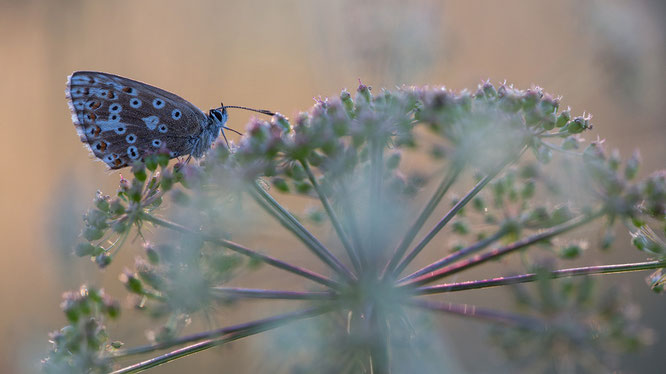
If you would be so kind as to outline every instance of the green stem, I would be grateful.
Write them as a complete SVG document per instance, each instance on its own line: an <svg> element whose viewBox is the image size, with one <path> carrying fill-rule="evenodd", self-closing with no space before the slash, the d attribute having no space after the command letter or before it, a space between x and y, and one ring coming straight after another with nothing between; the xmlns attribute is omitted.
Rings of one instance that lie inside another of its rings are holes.
<svg viewBox="0 0 666 374"><path fill-rule="evenodd" d="M359 258L361 270L367 268L368 261L365 255L366 253L364 245L359 232L359 228L353 213L354 211L350 204L350 192L348 191L344 181L340 181L338 184L342 198L338 201L341 205L344 220L347 232L349 232Z"/></svg>
<svg viewBox="0 0 666 374"><path fill-rule="evenodd" d="M113 372L112 374L133 373L142 371L214 346L279 327L291 322L312 317L332 311L333 307L329 305L324 305L262 319L250 322L174 339L167 342L137 347L131 349L115 351L112 358L116 359L132 355L143 354L201 340L197 343L142 362Z"/></svg>
<svg viewBox="0 0 666 374"><path fill-rule="evenodd" d="M503 162L502 167L497 168L494 172L488 175L478 182L473 189L468 192L462 199L458 201L455 205L431 230L415 247L393 271L393 275L399 275L411 262L425 247L465 205L485 187L502 169L507 164Z"/></svg>
<svg viewBox="0 0 666 374"><path fill-rule="evenodd" d="M254 199L263 209L277 220L285 228L291 232L305 244L308 249L332 269L342 276L347 278L347 280L354 280L355 276L317 239L295 218L285 209L269 194L255 182L253 188L249 189L251 195Z"/></svg>
<svg viewBox="0 0 666 374"><path fill-rule="evenodd" d="M339 289L343 286L339 283L324 276L304 268L296 266L290 264L267 255L252 250L234 242L218 238L195 231L179 224L161 219L144 212L142 218L157 225L179 232L198 236L205 241L227 248L233 251L249 257L255 259L259 260L267 264L311 280L334 289Z"/></svg>
<svg viewBox="0 0 666 374"><path fill-rule="evenodd" d="M347 237L333 209L324 192L318 182L308 163L302 159L300 162L303 167L321 202L328 215L329 218L339 238L349 257L356 272L359 273L360 267L359 259Z"/></svg>
<svg viewBox="0 0 666 374"><path fill-rule="evenodd" d="M637 263L606 265L584 267L556 270L545 274L538 274L534 273L503 277L481 280L438 285L426 287L420 287L414 290L414 294L422 295L442 293L485 288L531 282L544 278L553 279L568 277L588 275L620 273L655 269L662 268L666 268L666 261L661 260Z"/></svg>
<svg viewBox="0 0 666 374"><path fill-rule="evenodd" d="M411 243L446 193L457 179L458 176L462 169L462 165L455 164L450 169L422 211L417 219L407 232L400 243L395 249L390 261L384 269L384 275L385 275L394 270Z"/></svg>

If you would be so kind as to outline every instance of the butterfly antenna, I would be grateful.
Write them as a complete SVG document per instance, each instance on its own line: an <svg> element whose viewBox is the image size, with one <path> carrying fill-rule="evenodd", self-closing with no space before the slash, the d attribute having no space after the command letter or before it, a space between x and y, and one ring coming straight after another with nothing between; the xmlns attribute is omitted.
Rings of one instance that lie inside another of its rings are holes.
<svg viewBox="0 0 666 374"><path fill-rule="evenodd" d="M267 115L272 116L276 113L268 110L262 110L256 109L240 106L226 106L221 103L222 106L217 109L230 108L234 108L246 110L256 112Z"/></svg>

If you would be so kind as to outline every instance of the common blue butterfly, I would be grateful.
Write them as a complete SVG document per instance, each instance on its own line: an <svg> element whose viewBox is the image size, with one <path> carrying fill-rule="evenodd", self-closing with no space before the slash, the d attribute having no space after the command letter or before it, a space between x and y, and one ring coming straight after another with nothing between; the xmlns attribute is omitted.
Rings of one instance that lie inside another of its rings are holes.
<svg viewBox="0 0 666 374"><path fill-rule="evenodd" d="M66 95L72 115L72 120L82 141L96 157L102 160L112 169L122 168L142 159L148 154L166 150L171 158L188 155L199 159L208 150L221 131L226 140L224 129L235 131L225 126L228 117L226 108L236 108L249 110L272 116L273 112L236 106L222 106L211 110L206 114L186 100L172 93L144 83L107 73L88 71L77 71L68 77Z"/></svg>

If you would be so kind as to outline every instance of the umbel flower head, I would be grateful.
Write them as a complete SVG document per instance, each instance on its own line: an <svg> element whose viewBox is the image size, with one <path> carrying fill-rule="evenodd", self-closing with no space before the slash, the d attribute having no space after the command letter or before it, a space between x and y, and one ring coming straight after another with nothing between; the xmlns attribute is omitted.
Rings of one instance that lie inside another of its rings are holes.
<svg viewBox="0 0 666 374"><path fill-rule="evenodd" d="M282 341L264 358L270 362L286 356L297 371L370 373L439 372L449 364L439 351L439 335L430 324L443 313L482 321L503 330L493 335L501 344L517 337L534 343L529 359L551 361L559 354L574 362L601 351L610 357L624 350L594 337L603 332L619 343L633 341L631 348L650 342L634 329L617 327L616 321L634 322L621 306L605 308L603 303L569 301L576 295L586 295L591 281L570 282L559 299L551 292L540 302L522 302L523 311L496 310L493 306L457 304L447 300L447 293L535 282L540 290L554 289L558 278L657 269L647 280L654 291L663 291L666 184L663 171L637 182L638 156L623 164L616 151L608 154L599 140L584 147L581 134L592 127L590 115L573 116L570 109L560 110L560 100L535 87L526 90L483 82L475 92L454 92L441 87L407 87L375 93L361 83L354 96L344 90L339 97L318 100L310 111L298 114L292 122L278 113L269 121L252 119L238 144L217 143L199 164L182 162L169 167L167 155L155 155L132 167L133 179L122 179L115 198L99 193L85 217L84 242L76 248L77 255L93 259L101 268L110 265L128 237L138 235L144 246L132 269L126 268L120 277L136 307L155 320L146 346L116 349L108 340L96 339L93 354L62 350L59 339L44 366L46 372L62 372L54 362L90 362L90 367L117 368L116 373L134 373L209 348L280 327ZM646 254L646 262L626 264L564 266L568 261L580 261L592 242L591 231L578 231L596 221L603 221L601 249L610 249L618 222L629 228L635 246ZM198 320L224 319L227 306L247 307L246 299L282 300L268 309L266 317L203 332ZM521 253L522 265L506 262L515 275L490 274L482 279L465 279L466 270ZM153 358L119 369L120 359L139 353L154 353ZM555 342L580 342L575 355ZM283 258L285 250L298 254L299 266ZM535 267L535 258L550 257L549 267ZM564 325L558 316L583 319ZM84 330L71 318L69 329ZM240 287L246 281L264 288ZM518 350L506 350L511 357L521 356ZM67 366L85 373L79 364Z"/></svg>

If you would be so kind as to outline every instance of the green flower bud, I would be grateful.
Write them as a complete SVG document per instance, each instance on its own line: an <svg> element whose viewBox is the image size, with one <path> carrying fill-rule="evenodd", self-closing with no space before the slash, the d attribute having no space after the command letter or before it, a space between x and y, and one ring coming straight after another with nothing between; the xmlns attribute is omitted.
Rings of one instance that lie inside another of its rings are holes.
<svg viewBox="0 0 666 374"><path fill-rule="evenodd" d="M625 168L625 177L629 180L633 179L636 176L639 169L640 161L640 155L637 149L632 155L630 159L627 162L627 164Z"/></svg>
<svg viewBox="0 0 666 374"><path fill-rule="evenodd" d="M566 108L568 109L564 111L559 114L556 121L555 126L559 128L563 127L570 121L571 117L570 108Z"/></svg>
<svg viewBox="0 0 666 374"><path fill-rule="evenodd" d="M554 98L550 95L546 94L542 99L539 104L539 108L540 112L547 116L552 115L554 116L559 106L559 100Z"/></svg>
<svg viewBox="0 0 666 374"><path fill-rule="evenodd" d="M290 167L285 170L285 174L290 177L297 181L303 180L303 179L307 178L307 175L305 171L301 165L297 163L293 163Z"/></svg>
<svg viewBox="0 0 666 374"><path fill-rule="evenodd" d="M148 244L144 245L144 248L146 252L146 256L150 264L156 265L159 264L160 258L158 252L153 246L148 243Z"/></svg>
<svg viewBox="0 0 666 374"><path fill-rule="evenodd" d="M77 300L71 299L65 299L61 305L66 317L70 323L76 323L79 319L80 315L79 304Z"/></svg>
<svg viewBox="0 0 666 374"><path fill-rule="evenodd" d="M559 256L559 257L565 259L572 259L577 258L582 254L583 250L583 249L580 245L576 244L570 244L560 249Z"/></svg>
<svg viewBox="0 0 666 374"><path fill-rule="evenodd" d="M562 146L561 144L562 149L567 150L578 149L579 145L579 144L578 140L574 137L573 136L569 136L563 141Z"/></svg>
<svg viewBox="0 0 666 374"><path fill-rule="evenodd" d="M124 344L123 342L119 341L114 341L110 343L110 345L113 349L117 349L121 348Z"/></svg>
<svg viewBox="0 0 666 374"><path fill-rule="evenodd" d="M567 125L560 131L567 132L570 134L577 134L583 132L583 131L591 128L591 125L589 124L589 120L583 117L579 116L572 120L567 123Z"/></svg>
<svg viewBox="0 0 666 374"><path fill-rule="evenodd" d="M537 124L542 118L540 113L539 113L535 110L528 110L524 112L525 121L528 126L533 126Z"/></svg>
<svg viewBox="0 0 666 374"><path fill-rule="evenodd" d="M107 214L99 210L91 209L85 214L84 219L88 225L96 228L102 230L108 227L107 221L108 217Z"/></svg>
<svg viewBox="0 0 666 374"><path fill-rule="evenodd" d="M307 161L311 166L318 167L325 161L326 157L317 151L314 151L309 153L307 157ZM338 146L333 142L328 142L321 147L328 154L332 154L336 151L334 149Z"/></svg>
<svg viewBox="0 0 666 374"><path fill-rule="evenodd" d="M98 248L101 248L88 243L80 243L76 246L75 250L75 254L80 257L91 256L98 254Z"/></svg>
<svg viewBox="0 0 666 374"><path fill-rule="evenodd" d="M539 174L539 167L537 164L533 163L529 163L521 168L519 174L521 178L527 179L536 178Z"/></svg>
<svg viewBox="0 0 666 374"><path fill-rule="evenodd" d="M552 130L555 126L556 122L556 118L554 113L548 113L542 117L541 127L545 130L548 131Z"/></svg>
<svg viewBox="0 0 666 374"><path fill-rule="evenodd" d="M521 197L526 200L532 198L534 195L536 187L536 183L532 180L530 180L525 183L521 192Z"/></svg>
<svg viewBox="0 0 666 374"><path fill-rule="evenodd" d="M113 319L117 318L120 314L120 306L118 302L109 298L104 300L104 310L107 315L112 319Z"/></svg>
<svg viewBox="0 0 666 374"><path fill-rule="evenodd" d="M464 222L460 221L457 221L452 224L452 228L454 232L461 235L465 235L469 233L469 228Z"/></svg>
<svg viewBox="0 0 666 374"><path fill-rule="evenodd" d="M174 182L174 178L172 172L168 169L164 169L161 174L160 179L160 186L163 191L169 191L172 187Z"/></svg>
<svg viewBox="0 0 666 374"><path fill-rule="evenodd" d="M356 101L359 102L359 98L363 98L361 99L366 103L370 103L372 100L371 92L371 87L363 84L362 84L359 79L359 85L357 89L357 92Z"/></svg>
<svg viewBox="0 0 666 374"><path fill-rule="evenodd" d="M123 204L120 200L121 199L115 199L110 203L110 207L109 210L112 215L117 216L121 215L125 212L125 208Z"/></svg>
<svg viewBox="0 0 666 374"><path fill-rule="evenodd" d="M552 225L557 225L565 222L574 217L574 213L571 210L568 205L561 205L552 211L550 218Z"/></svg>
<svg viewBox="0 0 666 374"><path fill-rule="evenodd" d="M126 217L123 218L118 220L114 222L111 226L112 230L117 233L121 234L126 232L129 226Z"/></svg>
<svg viewBox="0 0 666 374"><path fill-rule="evenodd" d="M340 95L340 98L347 113L350 117L353 113L354 107L354 103L349 92L347 90L343 90Z"/></svg>
<svg viewBox="0 0 666 374"><path fill-rule="evenodd" d="M472 205L475 210L482 212L486 210L486 204L484 200L481 196L476 196L472 201Z"/></svg>
<svg viewBox="0 0 666 374"><path fill-rule="evenodd" d="M651 289L656 293L664 293L666 289L666 275L663 270L664 269L659 269L651 274L646 278L646 282Z"/></svg>
<svg viewBox="0 0 666 374"><path fill-rule="evenodd" d="M161 153L157 154L157 161L160 166L164 168L167 166L170 158L168 153Z"/></svg>
<svg viewBox="0 0 666 374"><path fill-rule="evenodd" d="M297 192L302 194L306 194L310 192L312 188L312 186L309 182L305 181L294 181L293 183L295 188Z"/></svg>
<svg viewBox="0 0 666 374"><path fill-rule="evenodd" d="M642 251L643 251L648 247L649 241L646 237L641 234L634 236L632 240L632 245L633 245L638 249Z"/></svg>
<svg viewBox="0 0 666 374"><path fill-rule="evenodd" d="M101 211L106 212L108 212L109 208L109 201L110 197L107 195L108 196L103 195L101 191L97 191L96 194L94 201L95 206Z"/></svg>
<svg viewBox="0 0 666 374"><path fill-rule="evenodd" d="M131 187L127 192L128 196L130 200L137 203L141 201L142 194L144 185L143 182L138 179L134 179L132 182L132 186Z"/></svg>
<svg viewBox="0 0 666 374"><path fill-rule="evenodd" d="M84 230L83 235L85 239L89 241L93 241L98 240L102 238L104 234L104 231L92 226L87 226Z"/></svg>
<svg viewBox="0 0 666 374"><path fill-rule="evenodd" d="M321 209L311 207L306 210L305 214L308 219L314 223L319 224L323 223L326 217L326 216L323 210Z"/></svg>
<svg viewBox="0 0 666 374"><path fill-rule="evenodd" d="M132 167L131 170L137 180L143 182L147 179L147 175L144 164L141 162L135 162Z"/></svg>
<svg viewBox="0 0 666 374"><path fill-rule="evenodd" d="M164 282L162 277L158 273L155 268L143 262L144 263L137 263L136 267L139 278L144 282L150 287L154 289L159 291L164 288Z"/></svg>
<svg viewBox="0 0 666 374"><path fill-rule="evenodd" d="M289 191L289 186L285 179L279 177L275 177L273 178L272 179L272 183L275 188L279 191L284 193L288 193Z"/></svg>
<svg viewBox="0 0 666 374"><path fill-rule="evenodd" d="M110 264L112 260L111 256L110 256L105 253L103 253L95 257L95 262L100 268L104 268Z"/></svg>
<svg viewBox="0 0 666 374"><path fill-rule="evenodd" d="M530 111L535 107L537 103L541 98L542 94L539 90L538 88L536 89L529 88L531 89L526 90L523 96L523 109L526 111Z"/></svg>
<svg viewBox="0 0 666 374"><path fill-rule="evenodd" d="M138 294L143 294L143 287L142 283L135 275L135 274L126 269L119 277L120 281L124 284L128 291Z"/></svg>
<svg viewBox="0 0 666 374"><path fill-rule="evenodd" d="M291 126L286 117L279 113L277 113L273 116L272 121L272 123L277 126L281 129L283 133L287 133L291 132Z"/></svg>
<svg viewBox="0 0 666 374"><path fill-rule="evenodd" d="M152 154L147 156L146 156L144 160L145 163L145 167L152 172L156 170L158 165L158 161L157 156L156 154Z"/></svg>
<svg viewBox="0 0 666 374"><path fill-rule="evenodd" d="M497 92L493 85L488 81L485 81L481 87L481 89L486 97L489 98L494 98L497 96Z"/></svg>
<svg viewBox="0 0 666 374"><path fill-rule="evenodd" d="M608 162L609 167L613 170L616 171L618 170L621 163L621 159L620 154L618 149L613 149L609 157Z"/></svg>

